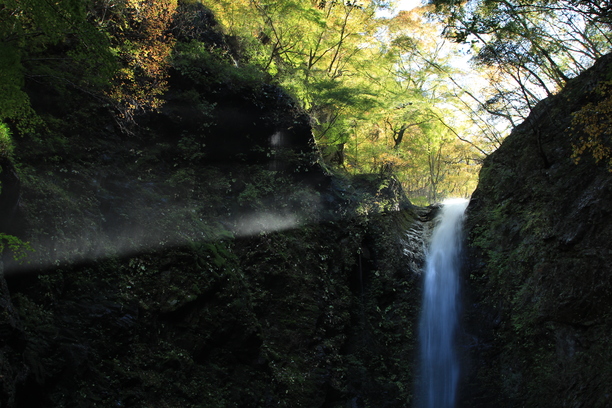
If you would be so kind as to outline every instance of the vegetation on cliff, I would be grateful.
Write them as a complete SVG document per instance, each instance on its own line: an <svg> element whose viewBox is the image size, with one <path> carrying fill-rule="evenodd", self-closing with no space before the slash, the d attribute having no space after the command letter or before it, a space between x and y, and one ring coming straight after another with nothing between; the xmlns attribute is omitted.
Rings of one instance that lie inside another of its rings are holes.
<svg viewBox="0 0 612 408"><path fill-rule="evenodd" d="M321 406L403 406L412 400L414 328L419 289L417 275L422 262L423 240L404 240L406 230L418 237L427 213L408 203L397 180L387 175L332 175L321 163L313 142L310 119L301 107L263 72L239 59L236 44L222 33L210 12L196 3L181 3L159 38L159 20L148 14L145 2L124 2L122 8L73 9L74 13L105 29L91 32L96 48L81 48L75 25L56 24L43 13L27 20L27 8L8 16L24 26L15 33L15 63L22 80L15 100L3 94L17 109L4 112L0 207L0 238L9 245L2 258L0 337L0 405L9 407L128 406L136 407ZM27 48L44 26L57 31L58 41ZM152 40L171 47L171 54L148 54ZM22 241L32 246L25 259L15 259ZM87 59L88 52L102 49L111 52ZM72 15L52 15L66 22Z"/></svg>
<svg viewBox="0 0 612 408"><path fill-rule="evenodd" d="M485 159L478 188L474 193L468 211L467 227L471 261L465 277L469 289L468 326L465 342L471 351L470 369L465 388L466 406L581 406L604 407L610 405L610 310L610 253L609 248L611 181L607 163L585 155L577 164L571 157L576 138L587 137L574 121L591 108L607 102L608 95L599 91L607 83L612 60L607 56L599 60L591 69L569 82L560 93L540 103L525 122L514 130L499 150Z"/></svg>

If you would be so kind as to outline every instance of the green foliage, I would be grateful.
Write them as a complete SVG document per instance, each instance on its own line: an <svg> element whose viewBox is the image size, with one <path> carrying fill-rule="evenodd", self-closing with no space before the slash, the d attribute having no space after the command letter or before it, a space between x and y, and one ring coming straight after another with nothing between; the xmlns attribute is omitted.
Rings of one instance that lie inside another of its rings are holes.
<svg viewBox="0 0 612 408"><path fill-rule="evenodd" d="M262 206L261 200L264 198L269 196L276 190L278 181L275 176L275 171L261 171L253 177L253 179L247 184L245 188L238 197L238 202L240 205L249 207L252 206L257 207Z"/></svg>
<svg viewBox="0 0 612 408"><path fill-rule="evenodd" d="M9 157L12 155L14 147L9 127L4 123L0 122L0 156Z"/></svg>
<svg viewBox="0 0 612 408"><path fill-rule="evenodd" d="M449 142L448 130L466 132L467 127L460 129L451 118L457 110L437 108L457 99L447 84L451 70L444 65L451 56L442 53L435 40L438 28L425 22L422 10L401 14L391 20L376 19L377 2L366 2L358 6L352 3L329 2L311 3L277 0L270 2L206 2L230 33L241 37L242 51L245 59L265 70L299 100L313 120L313 133L325 159L338 164L351 172L398 172L411 197L427 196L426 200L431 201L447 194L469 195L474 183L477 166L475 162L487 148L481 150L460 147L472 136L465 136L457 143ZM443 138L446 152L441 156L439 145ZM225 72L222 67L208 72ZM448 176L448 182L443 187L442 179ZM443 162L451 165L442 170ZM461 191L461 183L469 186Z"/></svg>
<svg viewBox="0 0 612 408"><path fill-rule="evenodd" d="M206 157L205 149L206 145L201 139L193 135L184 135L179 141L177 145L181 153L181 156L191 162L197 162L201 160Z"/></svg>
<svg viewBox="0 0 612 408"><path fill-rule="evenodd" d="M21 132L33 132L41 122L30 106L30 100L23 88L26 78L60 90L67 86L87 89L92 92L94 84L99 85L102 78L107 82L110 76L108 50L104 48L106 43L104 35L96 30L87 20L85 5L81 0L62 0L55 2L35 0L16 1L5 0L0 10L0 121L13 121Z"/></svg>
<svg viewBox="0 0 612 408"><path fill-rule="evenodd" d="M4 121L7 119L19 119L23 120L31 118L33 115L29 103L29 98L26 93L22 90L23 82L23 70L20 61L20 53L17 47L9 43L0 42L0 121Z"/></svg>
<svg viewBox="0 0 612 408"><path fill-rule="evenodd" d="M252 65L248 64L239 66L226 51L218 48L212 48L208 45L198 41L194 40L188 43L179 43L175 48L173 55L173 67L179 70L182 74L203 85L214 85L223 84L235 88L251 88L264 82L264 75L259 69Z"/></svg>
<svg viewBox="0 0 612 408"><path fill-rule="evenodd" d="M264 82L272 80L282 85L297 98L313 119L313 132L322 150L334 152L347 150L348 156L336 155L340 164L376 171L384 167L386 163L367 164L361 155L350 156L347 146L387 118L392 126L380 126L387 138L399 127L423 121L415 117L401 117L392 112L396 106L410 102L422 116L428 116L431 104L444 102L431 86L436 70L416 62L414 49L422 53L428 46L420 47L427 35L401 35L383 39L382 33L401 19L390 21L374 18L379 2L368 1L358 5L351 2L303 2L290 0L201 2L212 9L232 40L206 42L195 40L184 42L185 37L202 39L203 30L213 36L221 31L211 23L211 28L196 18L202 10L192 3L178 7L174 0L151 2L143 0L123 0L112 3L96 1L86 4L76 0L62 0L52 4L39 0L10 1L0 12L4 18L0 22L0 122L7 122L21 133L35 133L41 121L32 108L28 94L24 90L27 84L30 93L39 91L53 101L47 101L36 94L36 102L56 104L58 109L70 111L77 102L67 96L73 90L102 101L114 108L121 129L132 135L136 114L162 106L170 66L204 87L226 86L236 90L257 88ZM202 96L196 96L196 103L205 116L213 109ZM185 138L180 148L196 147L193 157L203 157L202 149ZM373 161L382 147L363 149ZM404 166L404 170L423 166L426 161L420 156L418 165ZM415 99L431 98L429 103L417 105ZM174 35L182 35L181 42L176 42ZM424 123L421 130L431 134ZM174 16L177 26L171 27ZM394 152L385 152L387 158Z"/></svg>
<svg viewBox="0 0 612 408"><path fill-rule="evenodd" d="M33 249L29 242L22 241L22 240L14 236L3 233L0 232L0 254L2 254L6 249L10 250L10 253L15 260L19 261L23 261Z"/></svg>

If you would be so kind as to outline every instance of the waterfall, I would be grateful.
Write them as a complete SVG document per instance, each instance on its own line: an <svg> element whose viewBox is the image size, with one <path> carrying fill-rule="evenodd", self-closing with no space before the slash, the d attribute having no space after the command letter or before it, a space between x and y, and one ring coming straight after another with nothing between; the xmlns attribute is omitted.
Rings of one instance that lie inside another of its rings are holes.
<svg viewBox="0 0 612 408"><path fill-rule="evenodd" d="M455 347L455 334L458 323L459 278L461 243L461 235L463 215L467 206L467 200L454 199L445 201L433 232L425 263L423 296L420 326L420 383L418 395L421 401L420 406L424 408L452 408L455 404L457 384L459 377L459 365Z"/></svg>

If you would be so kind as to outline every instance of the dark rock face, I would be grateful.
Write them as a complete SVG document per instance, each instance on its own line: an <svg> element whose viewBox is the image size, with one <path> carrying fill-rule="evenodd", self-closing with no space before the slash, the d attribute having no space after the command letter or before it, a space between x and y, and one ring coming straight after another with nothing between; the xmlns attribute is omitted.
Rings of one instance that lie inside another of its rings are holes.
<svg viewBox="0 0 612 408"><path fill-rule="evenodd" d="M25 335L19 319L18 313L12 303L7 285L3 275L3 265L0 260L0 307L2 311L0 318L0 338L2 342L0 346L0 405L10 407L15 405L20 386L24 384L29 370L22 357L25 345Z"/></svg>
<svg viewBox="0 0 612 408"><path fill-rule="evenodd" d="M606 167L584 157L578 166L571 159L571 115L589 102L597 102L602 96L594 91L598 83L605 81L612 66L612 58L607 56L578 78L573 79L561 93L540 103L526 121L515 129L500 149L485 160L479 185L468 208L467 229L470 248L470 261L465 273L467 293L465 346L471 351L462 397L465 407L515 406L602 407L612 405L612 273L612 216L612 176Z"/></svg>
<svg viewBox="0 0 612 408"><path fill-rule="evenodd" d="M101 254L87 261L29 266L28 272L13 269L1 291L0 301L8 316L0 322L3 358L3 383L7 407L124 406L243 407L365 407L376 403L382 407L402 407L410 401L416 312L419 298L418 271L423 261L422 230L427 216L409 208L387 214L370 214L370 220L358 216L348 207L339 206L342 216L280 231L260 232L237 238L210 220L196 225L195 231L223 234L223 238L192 240L159 246L155 250L133 247L129 253ZM70 243L83 225L95 219L79 217L52 240ZM37 250L48 255L48 244L36 232L28 231ZM200 215L218 193L211 189L197 210ZM116 208L126 208L133 195L113 198ZM24 198L26 206L38 206L29 185ZM151 222L150 227L177 220L175 213ZM142 223L142 213L135 212L126 217L129 223ZM116 240L122 239L120 230L107 232ZM345 198L355 199L351 189L345 186ZM48 197L45 205L51 209L58 204ZM42 229L45 234L59 234L54 229ZM253 200L249 205L261 205L265 201ZM229 177L215 172L218 181ZM53 227L63 223L53 217ZM188 224L178 224L188 234ZM30 220L40 229L39 219ZM302 184L295 188L304 193Z"/></svg>
<svg viewBox="0 0 612 408"><path fill-rule="evenodd" d="M0 405L4 407L329 407L405 407L412 399L414 332L419 299L419 269L423 261L422 231L427 223L427 211L421 212L406 201L396 180L374 176L353 178L330 176L316 162L309 119L283 91L252 73L204 53L172 71L162 109L141 114L127 127L104 106L80 93L58 96L44 86L31 83L28 89L38 113L47 121L47 134L16 136L15 172L10 162L2 163L1 222L12 220L4 214L16 210L23 219L10 232L31 243L35 250L23 264L5 259L6 280L0 273ZM240 56L216 29L212 15L194 4L177 24L179 42L195 39Z"/></svg>
<svg viewBox="0 0 612 408"><path fill-rule="evenodd" d="M0 157L0 232L12 233L19 228L19 213L20 191L20 180L12 163L7 157Z"/></svg>

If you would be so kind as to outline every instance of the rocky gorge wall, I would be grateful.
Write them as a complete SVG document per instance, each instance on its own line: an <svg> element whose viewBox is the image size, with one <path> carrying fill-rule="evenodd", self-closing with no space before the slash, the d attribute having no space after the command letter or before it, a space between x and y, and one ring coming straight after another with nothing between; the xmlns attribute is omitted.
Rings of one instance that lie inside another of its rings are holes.
<svg viewBox="0 0 612 408"><path fill-rule="evenodd" d="M463 345L469 352L461 406L470 407L547 407L610 407L612 396L612 251L612 175L604 163L585 156L576 165L572 159L572 141L576 141L572 115L589 103L596 104L608 96L600 88L612 73L612 59L608 54L583 74L569 82L562 91L537 105L527 120L515 129L499 149L485 160L478 187L474 193L467 211L467 237L470 249L469 262L465 270L466 302L466 328Z"/></svg>
<svg viewBox="0 0 612 408"><path fill-rule="evenodd" d="M0 232L16 235L33 246L24 262L15 261L8 250L3 254L0 284L0 407L366 407L404 407L412 401L415 325L420 295L420 273L430 209L417 209L406 200L396 179L372 175L350 177L330 174L317 161L309 119L288 95L256 73L208 53L177 55L162 109L140 114L133 123L122 123L110 107L76 89L59 93L51 86L25 83L35 109L45 125L41 133L15 134L14 154L1 160ZM232 51L207 10L198 10L200 27L181 41L199 41L223 54Z"/></svg>
<svg viewBox="0 0 612 408"><path fill-rule="evenodd" d="M30 242L34 250L23 263L14 261L8 251L4 256L4 273L0 281L0 300L3 312L0 322L2 407L27 407L114 406L121 407L277 407L364 407L376 402L381 407L402 407L412 398L414 328L420 288L418 276L423 259L423 231L428 221L428 210L418 209L406 201L394 180L370 176L346 178L323 174L318 166L302 159L284 171L270 169L269 162L185 160L181 152L173 151L172 140L160 150L158 137L122 142L92 140L84 124L85 140L70 133L71 147L42 161L27 142L12 164L3 169L5 181L2 196L17 215L4 220L11 232ZM94 151L84 148L103 144Z"/></svg>

